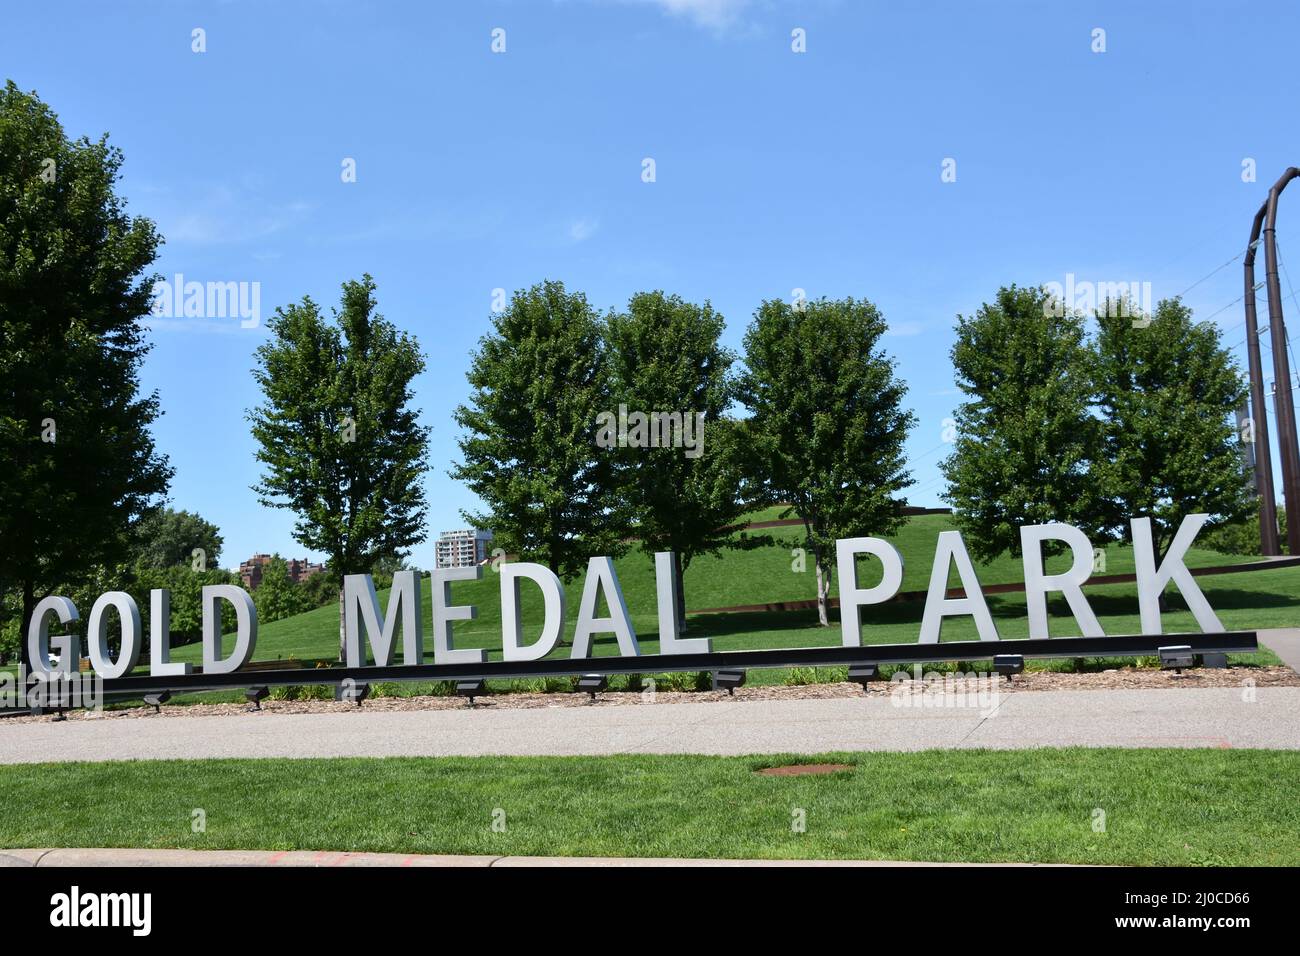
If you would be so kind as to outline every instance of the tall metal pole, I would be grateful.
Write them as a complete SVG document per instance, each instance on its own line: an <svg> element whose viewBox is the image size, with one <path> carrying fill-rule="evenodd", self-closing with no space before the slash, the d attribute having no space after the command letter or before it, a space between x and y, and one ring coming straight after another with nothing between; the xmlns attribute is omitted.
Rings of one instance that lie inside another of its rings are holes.
<svg viewBox="0 0 1300 956"><path fill-rule="evenodd" d="M1274 363L1275 399L1284 495L1288 518L1287 538L1290 554L1300 555L1300 448L1297 443L1297 431L1285 326L1283 316L1275 233L1277 204L1280 193L1290 181L1300 175L1300 169L1289 167L1269 191L1263 235L1266 261L1266 282L1268 294L1271 344Z"/></svg>
<svg viewBox="0 0 1300 956"><path fill-rule="evenodd" d="M1252 439L1255 456L1255 472L1256 490L1260 499L1260 553L1267 556L1280 555L1280 549L1269 435L1257 320L1254 264L1257 246L1267 207L1266 203L1261 206L1254 219L1249 241L1244 260L1245 286L1245 315Z"/></svg>

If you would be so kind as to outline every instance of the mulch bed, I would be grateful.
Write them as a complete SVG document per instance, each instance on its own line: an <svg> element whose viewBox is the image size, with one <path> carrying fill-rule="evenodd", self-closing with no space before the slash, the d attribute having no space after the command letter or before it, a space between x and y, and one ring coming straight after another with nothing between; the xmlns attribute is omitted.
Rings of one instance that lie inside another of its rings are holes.
<svg viewBox="0 0 1300 956"><path fill-rule="evenodd" d="M1150 668L1121 668L1089 673L1028 672L1016 675L1009 681L998 677L1000 693L1064 690L1218 688L1265 687L1300 686L1300 675L1285 666L1198 668L1178 673ZM732 698L724 691L681 692L657 691L652 698L648 692L605 692L591 702L585 693L506 693L477 698L474 709L529 709L633 706L645 703L740 703L757 700L839 699L891 694L897 686L886 680L862 686L850 683L756 686L739 687ZM262 701L262 712L267 715L393 711L470 710L466 699L449 696L368 698L359 709L354 703L326 700ZM145 706L94 713L81 711L68 714L68 720L127 719L164 719L245 714L248 706L240 703L165 705L160 714ZM45 715L37 717L12 717L0 722L0 726L53 719Z"/></svg>

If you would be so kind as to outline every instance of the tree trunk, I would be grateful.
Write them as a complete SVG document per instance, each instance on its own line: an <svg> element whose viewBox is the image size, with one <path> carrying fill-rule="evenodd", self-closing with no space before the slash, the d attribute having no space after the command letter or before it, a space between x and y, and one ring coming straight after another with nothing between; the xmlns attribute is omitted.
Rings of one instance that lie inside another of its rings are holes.
<svg viewBox="0 0 1300 956"><path fill-rule="evenodd" d="M345 615L344 592L342 585L340 585L339 594L339 644L338 659L341 663L346 660L346 638Z"/></svg>
<svg viewBox="0 0 1300 956"><path fill-rule="evenodd" d="M830 587L830 577L823 565L821 552L814 552L817 592L817 603L819 624L824 627L829 627L828 604L828 599Z"/></svg>
<svg viewBox="0 0 1300 956"><path fill-rule="evenodd" d="M674 550L674 574L676 582L675 595L676 600L675 615L675 631L679 635L684 632L686 625L685 621L686 607L684 593L684 567L679 553Z"/></svg>
<svg viewBox="0 0 1300 956"><path fill-rule="evenodd" d="M23 582L22 597L22 616L20 621L19 632L20 661L25 673L31 673L31 663L29 656L27 637L31 617L35 606L34 583L29 579ZM78 666L77 662L73 662L74 668Z"/></svg>

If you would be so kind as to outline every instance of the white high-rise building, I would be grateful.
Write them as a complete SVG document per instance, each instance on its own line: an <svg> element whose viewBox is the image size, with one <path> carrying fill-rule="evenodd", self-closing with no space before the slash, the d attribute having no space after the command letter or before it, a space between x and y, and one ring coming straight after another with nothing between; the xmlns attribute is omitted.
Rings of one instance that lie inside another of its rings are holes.
<svg viewBox="0 0 1300 956"><path fill-rule="evenodd" d="M492 532L475 529L464 529L442 532L435 543L436 568L471 567L485 562L488 558L488 544L493 538Z"/></svg>

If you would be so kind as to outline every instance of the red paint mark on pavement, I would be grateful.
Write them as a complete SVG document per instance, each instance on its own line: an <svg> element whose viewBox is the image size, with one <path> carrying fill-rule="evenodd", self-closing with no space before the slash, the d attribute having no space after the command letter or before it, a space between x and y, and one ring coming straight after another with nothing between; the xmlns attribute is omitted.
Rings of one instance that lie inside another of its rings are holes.
<svg viewBox="0 0 1300 956"><path fill-rule="evenodd" d="M1202 742L1214 745L1218 749L1232 749L1231 743L1224 738L1210 737L1164 736L1149 736L1136 738L1137 740L1150 741Z"/></svg>

